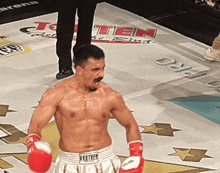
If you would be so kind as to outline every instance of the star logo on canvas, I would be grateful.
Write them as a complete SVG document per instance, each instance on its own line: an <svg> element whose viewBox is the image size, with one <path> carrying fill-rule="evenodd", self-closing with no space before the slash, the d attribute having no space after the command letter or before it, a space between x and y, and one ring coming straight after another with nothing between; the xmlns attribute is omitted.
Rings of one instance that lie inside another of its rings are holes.
<svg viewBox="0 0 220 173"><path fill-rule="evenodd" d="M9 37L7 36L0 36L0 39L4 40L2 39L7 39Z"/></svg>
<svg viewBox="0 0 220 173"><path fill-rule="evenodd" d="M15 112L17 111L11 110L9 110L9 105L0 105L0 118L1 116L5 117L8 112Z"/></svg>
<svg viewBox="0 0 220 173"><path fill-rule="evenodd" d="M156 134L162 136L174 136L174 133L173 132L177 131L181 131L177 129L173 129L170 124L160 123L154 123L153 125L149 126L139 126L145 129L142 131L141 132L141 133L145 133Z"/></svg>
<svg viewBox="0 0 220 173"><path fill-rule="evenodd" d="M207 150L199 149L194 149L178 148L174 148L175 151L176 152L168 155L174 156L178 156L180 157L182 161L200 162L202 158L213 158L210 156L204 154L208 151Z"/></svg>

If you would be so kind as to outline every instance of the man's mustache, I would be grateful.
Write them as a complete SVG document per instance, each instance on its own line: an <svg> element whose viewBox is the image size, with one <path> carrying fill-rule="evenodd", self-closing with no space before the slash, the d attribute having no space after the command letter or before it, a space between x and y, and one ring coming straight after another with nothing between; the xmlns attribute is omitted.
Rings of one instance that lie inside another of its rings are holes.
<svg viewBox="0 0 220 173"><path fill-rule="evenodd" d="M95 79L94 78L94 82L100 82L103 78L104 77L99 77Z"/></svg>

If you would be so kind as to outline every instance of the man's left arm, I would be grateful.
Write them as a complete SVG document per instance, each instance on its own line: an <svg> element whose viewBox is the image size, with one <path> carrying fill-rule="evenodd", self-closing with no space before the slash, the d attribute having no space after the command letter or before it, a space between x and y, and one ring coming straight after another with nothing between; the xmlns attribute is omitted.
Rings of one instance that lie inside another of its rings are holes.
<svg viewBox="0 0 220 173"><path fill-rule="evenodd" d="M127 107L122 97L118 92L116 98L114 101L114 107L111 112L113 116L117 119L120 124L125 127L126 131L126 136L130 151L130 157L128 158L124 161L120 170L120 173L141 173L143 169L144 163L144 158L142 157L143 149L143 142L141 141L141 137L138 126L131 112Z"/></svg>

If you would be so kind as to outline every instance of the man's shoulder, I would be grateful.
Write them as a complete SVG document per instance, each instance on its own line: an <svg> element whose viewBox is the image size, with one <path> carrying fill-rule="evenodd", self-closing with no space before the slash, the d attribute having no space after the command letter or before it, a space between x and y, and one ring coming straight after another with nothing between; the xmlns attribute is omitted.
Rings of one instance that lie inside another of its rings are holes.
<svg viewBox="0 0 220 173"><path fill-rule="evenodd" d="M101 89L103 89L105 91L114 92L114 91L109 85L104 82L101 82Z"/></svg>
<svg viewBox="0 0 220 173"><path fill-rule="evenodd" d="M121 96L121 94L113 89L107 84L103 82L102 84L102 88L106 94L110 94L111 96L116 97Z"/></svg>
<svg viewBox="0 0 220 173"><path fill-rule="evenodd" d="M62 95L63 92L65 92L66 88L64 83L62 82L58 83L57 85L53 86L46 91L45 94L49 96L51 96L54 95L52 96L58 95L58 96Z"/></svg>

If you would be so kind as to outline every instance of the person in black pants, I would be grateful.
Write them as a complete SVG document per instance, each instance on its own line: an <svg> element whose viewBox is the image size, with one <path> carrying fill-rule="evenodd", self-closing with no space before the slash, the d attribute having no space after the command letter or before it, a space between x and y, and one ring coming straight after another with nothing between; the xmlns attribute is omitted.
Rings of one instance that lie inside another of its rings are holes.
<svg viewBox="0 0 220 173"><path fill-rule="evenodd" d="M65 78L74 74L73 70L72 69L72 58L71 54L73 50L73 57L77 48L83 45L84 44L91 44L91 35L94 15L97 3L97 0L57 0L58 10L58 16L56 34L57 34L56 51L56 52L59 59L58 65L59 63L59 72L56 76L57 79L60 79ZM76 43L73 47L73 49L72 50L72 43L75 24L75 19L76 11L79 19L78 22L78 27Z"/></svg>

